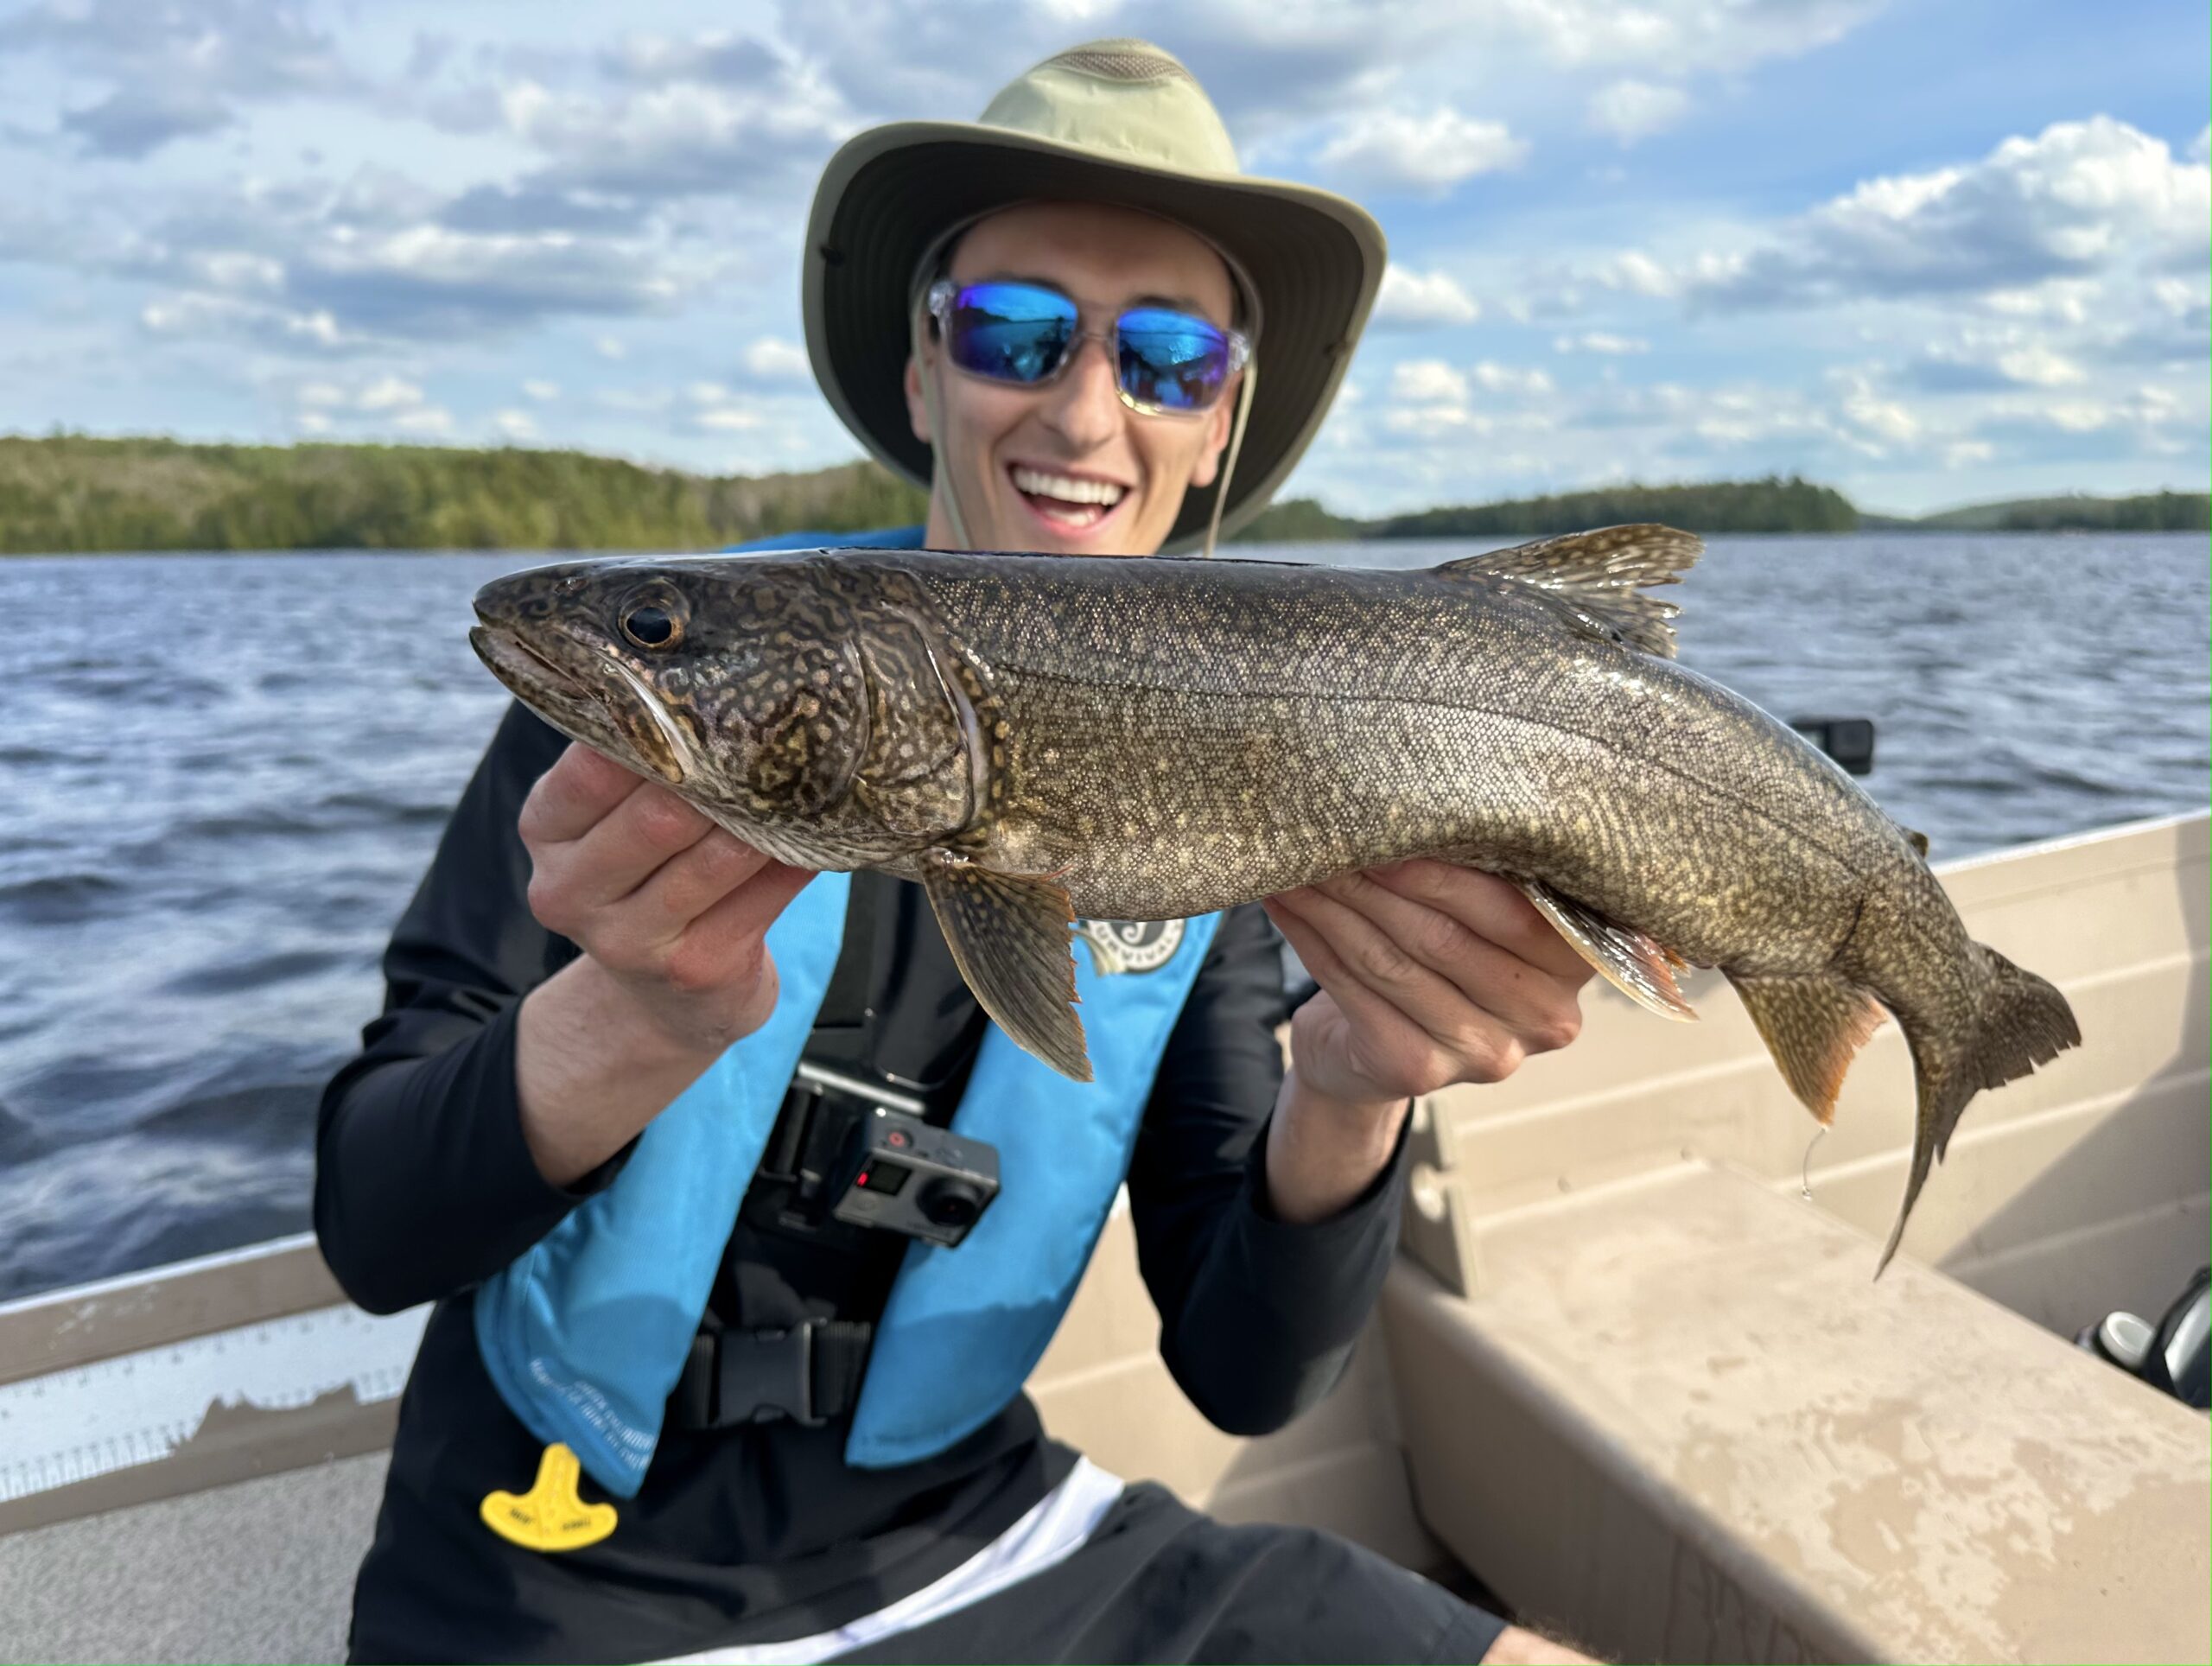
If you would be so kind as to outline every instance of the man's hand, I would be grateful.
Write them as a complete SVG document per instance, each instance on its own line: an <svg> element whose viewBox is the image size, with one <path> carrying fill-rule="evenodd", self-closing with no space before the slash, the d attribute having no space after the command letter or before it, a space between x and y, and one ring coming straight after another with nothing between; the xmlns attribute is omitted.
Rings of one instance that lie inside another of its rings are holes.
<svg viewBox="0 0 2212 1666"><path fill-rule="evenodd" d="M525 1138L542 1173L555 1184L568 1184L613 1154L733 1042L759 1028L774 1011L779 985L764 935L812 874L775 862L717 828L673 794L581 746L573 744L532 788L518 828L534 866L528 901L539 923L578 944L584 956L526 996L518 1023L517 1076Z"/></svg>
<svg viewBox="0 0 2212 1666"><path fill-rule="evenodd" d="M1580 1030L1579 990L1591 970L1514 886L1492 875L1441 862L1418 860L1343 876L1267 899L1267 911L1322 989L1298 1010L1292 1023L1293 1067L1268 1136L1268 1170L1272 1205L1287 1220L1319 1220L1357 1197L1388 1160L1410 1099L1456 1083L1503 1081L1529 1055L1567 1046Z"/></svg>

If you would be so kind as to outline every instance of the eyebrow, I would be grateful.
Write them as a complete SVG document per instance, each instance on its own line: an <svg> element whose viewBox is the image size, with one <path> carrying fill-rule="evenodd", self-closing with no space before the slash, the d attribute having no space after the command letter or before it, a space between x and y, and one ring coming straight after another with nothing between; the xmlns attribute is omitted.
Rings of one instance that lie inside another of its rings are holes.
<svg viewBox="0 0 2212 1666"><path fill-rule="evenodd" d="M1211 320L1211 315L1205 304L1192 296L1147 292L1123 302L1119 311L1147 307L1167 308ZM962 281L965 284L996 282L1022 283L1066 295L1066 289L1056 281L1045 277L1001 269L981 277Z"/></svg>

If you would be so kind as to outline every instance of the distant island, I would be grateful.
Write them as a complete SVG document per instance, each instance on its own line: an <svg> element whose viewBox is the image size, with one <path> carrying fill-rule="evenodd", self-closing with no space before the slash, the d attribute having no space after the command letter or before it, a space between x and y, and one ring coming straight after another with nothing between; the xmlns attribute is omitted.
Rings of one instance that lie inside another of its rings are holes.
<svg viewBox="0 0 2212 1666"><path fill-rule="evenodd" d="M192 550L376 549L696 550L803 529L833 533L918 522L926 494L872 462L753 477L697 475L573 451L317 443L276 447L65 436L0 438L0 555ZM1691 485L1632 485L1361 520L1338 516L1309 498L1272 506L1237 536L1243 543L1535 536L1641 519L1662 520L1705 534L1880 531L2207 531L2207 495L2169 493L2121 499L2068 497L1988 505L1910 520L1863 514L1836 490L1794 478Z"/></svg>

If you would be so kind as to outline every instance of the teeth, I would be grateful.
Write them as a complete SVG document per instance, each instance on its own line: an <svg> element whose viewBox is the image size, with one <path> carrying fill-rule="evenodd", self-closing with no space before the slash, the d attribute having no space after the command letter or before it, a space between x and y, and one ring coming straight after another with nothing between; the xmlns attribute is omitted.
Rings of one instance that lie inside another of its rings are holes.
<svg viewBox="0 0 2212 1666"><path fill-rule="evenodd" d="M1050 474L1031 468L1017 467L1011 471L1014 485L1023 493L1075 504L1096 504L1110 509L1124 496L1125 487L1112 483Z"/></svg>

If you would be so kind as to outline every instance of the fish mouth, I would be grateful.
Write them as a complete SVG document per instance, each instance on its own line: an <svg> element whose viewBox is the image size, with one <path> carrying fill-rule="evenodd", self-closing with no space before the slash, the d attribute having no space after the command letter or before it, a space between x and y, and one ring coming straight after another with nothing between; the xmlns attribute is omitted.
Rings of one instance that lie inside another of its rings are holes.
<svg viewBox="0 0 2212 1666"><path fill-rule="evenodd" d="M502 624L483 623L471 628L469 643L492 673L528 708L563 734L673 785L680 785L690 775L690 750L682 734L644 680L613 655L594 656L599 677L589 681L538 651L518 632Z"/></svg>

